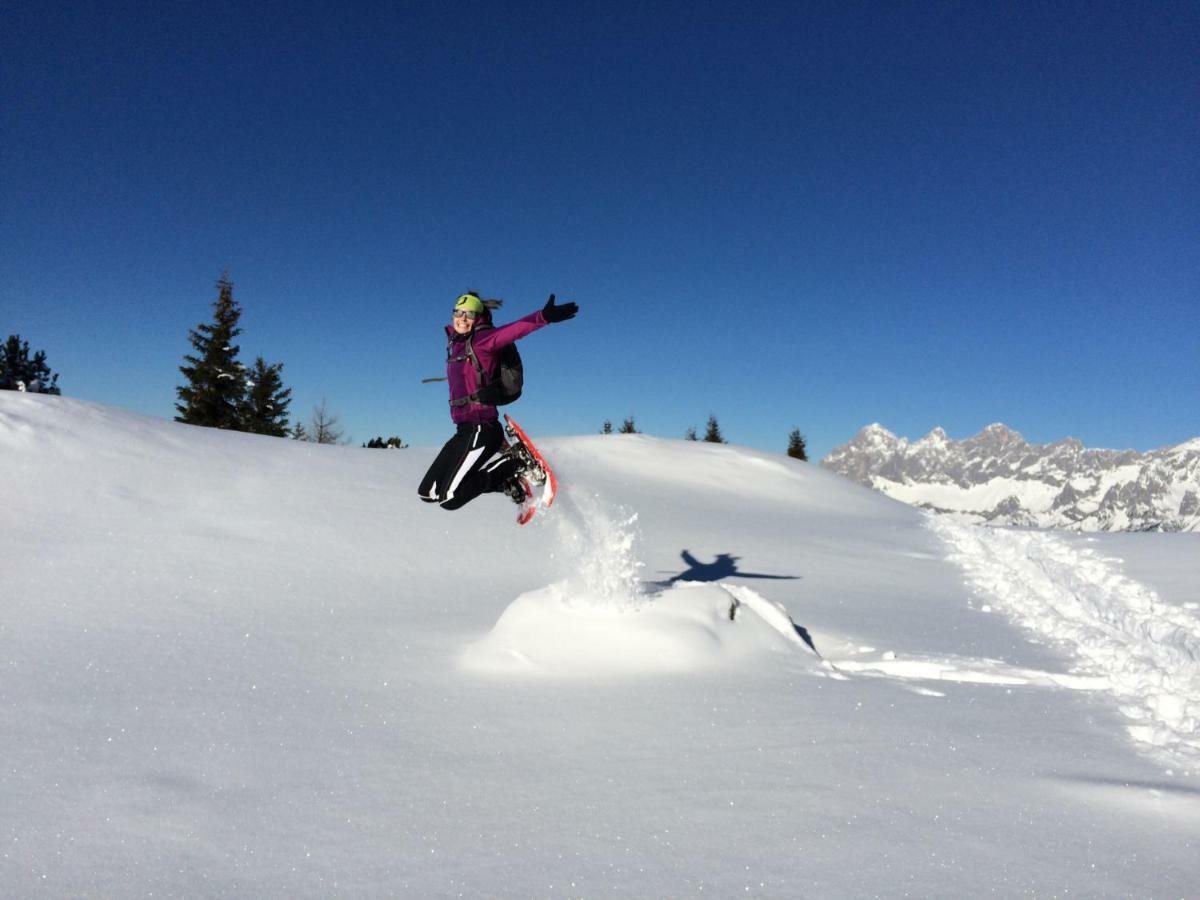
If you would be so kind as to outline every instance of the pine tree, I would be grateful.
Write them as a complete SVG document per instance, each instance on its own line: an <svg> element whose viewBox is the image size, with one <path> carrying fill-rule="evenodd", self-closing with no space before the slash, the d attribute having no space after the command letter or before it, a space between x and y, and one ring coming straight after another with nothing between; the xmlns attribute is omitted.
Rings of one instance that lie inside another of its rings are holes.
<svg viewBox="0 0 1200 900"><path fill-rule="evenodd" d="M236 360L240 348L232 342L242 331L237 325L242 311L233 297L233 285L226 272L217 282L218 298L213 304L214 316L212 323L200 325L190 333L190 341L197 354L185 356L186 365L179 368L188 383L177 387L178 399L176 421L197 425L227 429L241 430L245 390L245 368Z"/></svg>
<svg viewBox="0 0 1200 900"><path fill-rule="evenodd" d="M787 456L803 461L807 461L806 442L799 429L793 429L789 436L787 451Z"/></svg>
<svg viewBox="0 0 1200 900"><path fill-rule="evenodd" d="M698 441L698 437L697 432L694 426L690 426L685 432L684 439L688 441Z"/></svg>
<svg viewBox="0 0 1200 900"><path fill-rule="evenodd" d="M635 426L634 418L631 416L626 418L625 418L619 430L619 433L624 434L634 434L639 433Z"/></svg>
<svg viewBox="0 0 1200 900"><path fill-rule="evenodd" d="M604 420L600 434L612 434L614 431L613 426L611 420Z"/></svg>
<svg viewBox="0 0 1200 900"><path fill-rule="evenodd" d="M705 442L720 443L727 443L721 432L717 419L714 415L710 415L707 423L706 432L703 439Z"/></svg>
<svg viewBox="0 0 1200 900"><path fill-rule="evenodd" d="M287 417L292 389L284 387L281 377L282 363L267 365L260 355L248 375L248 385L241 412L241 429L252 433L283 437L289 434Z"/></svg>
<svg viewBox="0 0 1200 900"><path fill-rule="evenodd" d="M59 375L52 372L46 362L46 355L44 351L38 351L30 360L29 353L30 346L28 341L21 342L19 335L14 334L9 336L4 345L0 347L0 390L24 390L37 393L61 394L57 383Z"/></svg>
<svg viewBox="0 0 1200 900"><path fill-rule="evenodd" d="M311 439L307 430L303 422L297 421L290 430L289 435L292 439L299 441L310 441Z"/></svg>

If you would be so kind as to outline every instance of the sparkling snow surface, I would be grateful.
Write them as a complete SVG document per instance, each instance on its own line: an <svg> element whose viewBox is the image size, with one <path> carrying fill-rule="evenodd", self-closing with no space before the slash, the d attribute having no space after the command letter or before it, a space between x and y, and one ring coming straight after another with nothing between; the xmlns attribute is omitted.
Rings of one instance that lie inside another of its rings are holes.
<svg viewBox="0 0 1200 900"><path fill-rule="evenodd" d="M416 896L1192 896L1200 882L1200 783L1196 741L1200 534L1057 536L940 522L814 466L740 448L621 435L539 440L562 479L555 508L519 529L508 499L488 496L453 514L419 503L414 489L433 451L336 448L192 428L64 398L0 392L0 896Z"/></svg>

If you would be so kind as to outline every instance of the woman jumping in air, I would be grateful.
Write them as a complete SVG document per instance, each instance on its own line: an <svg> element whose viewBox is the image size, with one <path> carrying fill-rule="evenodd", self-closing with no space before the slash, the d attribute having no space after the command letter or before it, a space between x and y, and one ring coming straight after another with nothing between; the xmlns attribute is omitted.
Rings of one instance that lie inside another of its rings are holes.
<svg viewBox="0 0 1200 900"><path fill-rule="evenodd" d="M504 492L520 505L528 496L522 481L524 464L516 455L499 450L507 446L496 406L488 402L488 393L480 390L493 383L498 375L502 348L547 325L571 319L579 312L577 303L556 304L552 293L543 309L497 328L492 322L491 311L500 301L484 301L477 292L470 291L460 296L454 305L452 323L445 328L448 340L447 361L451 417L458 429L441 450L417 489L422 500L450 510L458 509L482 493Z"/></svg>

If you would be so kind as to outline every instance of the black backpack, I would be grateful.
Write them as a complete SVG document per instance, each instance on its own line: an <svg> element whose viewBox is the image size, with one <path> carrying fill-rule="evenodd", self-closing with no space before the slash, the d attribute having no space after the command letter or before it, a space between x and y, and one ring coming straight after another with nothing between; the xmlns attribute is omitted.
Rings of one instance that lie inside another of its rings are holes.
<svg viewBox="0 0 1200 900"><path fill-rule="evenodd" d="M466 356L453 358L449 356L450 350L448 346L448 358L457 361L469 359L475 367L479 386L473 394L449 402L452 407L462 406L472 402L495 406L507 405L517 400L521 395L523 387L523 363L515 343L506 345L500 349L497 375L491 382L487 381L485 372L473 350L473 335L466 339Z"/></svg>

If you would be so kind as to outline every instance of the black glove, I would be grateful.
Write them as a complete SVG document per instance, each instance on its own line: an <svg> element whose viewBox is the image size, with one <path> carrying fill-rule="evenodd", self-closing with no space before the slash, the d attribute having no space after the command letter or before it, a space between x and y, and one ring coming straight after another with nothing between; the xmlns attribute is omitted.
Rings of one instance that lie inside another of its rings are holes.
<svg viewBox="0 0 1200 900"><path fill-rule="evenodd" d="M578 312L578 304L569 302L559 306L555 304L555 295L551 294L547 302L542 311L545 319L548 323L558 323L573 318Z"/></svg>

